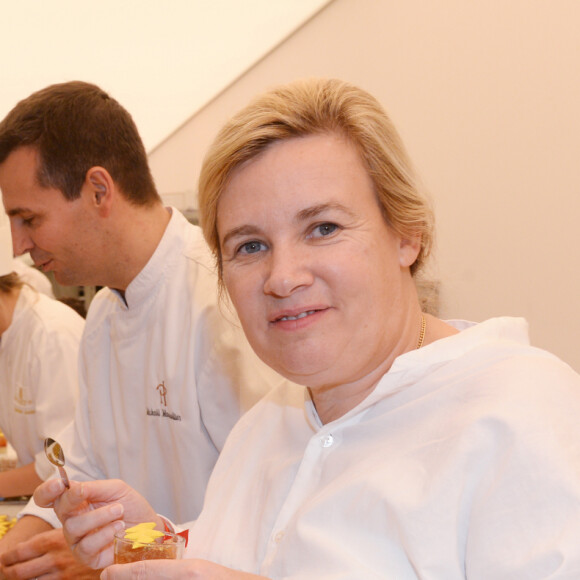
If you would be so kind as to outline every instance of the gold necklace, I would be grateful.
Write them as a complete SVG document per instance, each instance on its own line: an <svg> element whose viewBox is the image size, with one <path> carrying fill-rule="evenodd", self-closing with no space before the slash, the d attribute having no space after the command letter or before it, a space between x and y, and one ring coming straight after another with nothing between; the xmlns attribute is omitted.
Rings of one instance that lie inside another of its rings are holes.
<svg viewBox="0 0 580 580"><path fill-rule="evenodd" d="M426 324L426 320L424 315L422 313L421 318L421 325L418 343L416 348L419 349L422 347L424 340L425 336Z"/></svg>

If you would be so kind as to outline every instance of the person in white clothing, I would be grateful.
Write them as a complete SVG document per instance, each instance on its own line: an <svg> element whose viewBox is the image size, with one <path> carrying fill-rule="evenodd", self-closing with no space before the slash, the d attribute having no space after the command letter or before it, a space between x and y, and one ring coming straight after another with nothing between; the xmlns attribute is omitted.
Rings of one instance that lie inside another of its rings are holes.
<svg viewBox="0 0 580 580"><path fill-rule="evenodd" d="M101 579L158 578L328 580L346 579L449 580L580 579L580 376L558 358L529 344L524 320L498 317L479 324L442 320L422 312L414 280L428 256L433 236L433 216L394 128L377 101L366 92L339 80L311 79L272 90L256 100L224 126L206 156L200 179L200 208L204 233L216 256L221 278L252 346L264 361L296 384L277 388L244 416L231 433L210 480L202 513L189 527L186 558L112 565L112 535L137 522L153 522L161 529L171 527L140 494L119 480L73 483L69 491L56 479L43 484L34 492L38 504L55 507L70 545L89 565L104 569Z"/></svg>
<svg viewBox="0 0 580 580"><path fill-rule="evenodd" d="M0 473L0 497L30 495L41 482L55 471L45 458L43 444L46 437L59 431L72 420L78 395L78 352L84 321L74 310L36 291L25 283L17 272L16 262L13 258L10 227L4 214L0 211L0 427L17 455L17 467Z"/></svg>
<svg viewBox="0 0 580 580"><path fill-rule="evenodd" d="M129 113L97 86L79 81L49 86L19 103L0 124L0 186L6 211L10 217L15 251L17 255L27 252L43 271L52 271L57 282L66 285L92 285L105 287L92 300L80 349L80 395L75 420L56 436L65 453L69 476L74 479L123 478L142 493L161 511L180 521L196 518L200 512L207 482L229 431L242 414L282 378L261 362L249 346L234 315L219 308L215 266L199 227L189 223L176 209L164 207L151 176L144 147ZM63 578L91 577L92 571L80 568L65 541L53 510L41 509L31 502L14 528L0 541L0 572L11 579L44 576Z"/></svg>

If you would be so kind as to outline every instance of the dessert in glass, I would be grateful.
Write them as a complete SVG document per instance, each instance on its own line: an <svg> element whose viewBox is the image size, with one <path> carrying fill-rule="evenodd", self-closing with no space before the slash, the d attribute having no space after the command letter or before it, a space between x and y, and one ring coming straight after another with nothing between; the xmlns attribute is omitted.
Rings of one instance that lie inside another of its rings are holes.
<svg viewBox="0 0 580 580"><path fill-rule="evenodd" d="M114 535L114 564L129 563L143 560L158 559L178 559L182 558L185 545L185 538L177 534L153 529L155 524L140 524Z"/></svg>

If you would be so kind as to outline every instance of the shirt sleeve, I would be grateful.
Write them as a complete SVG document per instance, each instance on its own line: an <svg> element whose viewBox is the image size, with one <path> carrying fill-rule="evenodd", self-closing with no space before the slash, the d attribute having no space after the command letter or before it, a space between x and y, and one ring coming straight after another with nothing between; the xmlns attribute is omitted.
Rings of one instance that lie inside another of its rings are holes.
<svg viewBox="0 0 580 580"><path fill-rule="evenodd" d="M580 578L580 431L578 420L580 413L580 379L566 364L547 366L533 365L512 376L526 391L526 399L518 405L505 405L512 421L497 421L486 426L494 435L495 445L490 447L495 455L492 461L489 456L480 456L480 465L486 466L485 473L473 503L466 541L466 576L472 580L526 578L533 579Z"/></svg>

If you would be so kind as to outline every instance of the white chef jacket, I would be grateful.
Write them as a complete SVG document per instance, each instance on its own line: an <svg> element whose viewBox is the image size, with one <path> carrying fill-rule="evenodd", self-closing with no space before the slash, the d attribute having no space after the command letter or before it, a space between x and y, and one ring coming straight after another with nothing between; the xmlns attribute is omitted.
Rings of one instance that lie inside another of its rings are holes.
<svg viewBox="0 0 580 580"><path fill-rule="evenodd" d="M54 437L73 417L78 394L78 350L85 321L71 308L24 285L21 289L10 325L0 338L0 427L18 454L18 465L25 465L35 461L35 470L43 480L53 474L54 468L44 459L43 440L48 436Z"/></svg>
<svg viewBox="0 0 580 580"><path fill-rule="evenodd" d="M202 514L191 526L186 557L203 558L237 569L275 579L408 580L531 580L580 579L580 376L551 354L529 346L525 320L500 318L488 321L399 357L369 397L343 417L322 426L310 399L295 390L277 390L251 410L233 430L210 481Z"/></svg>
<svg viewBox="0 0 580 580"><path fill-rule="evenodd" d="M198 227L189 223L175 208L163 237L149 262L128 286L124 299L110 288L99 291L91 303L81 346L80 400L75 420L59 438L66 457L69 478L77 480L121 478L147 498L157 511L179 521L195 518L201 509L207 481L228 434L236 420L269 389L284 380L260 361L250 348L233 313L218 303L217 280L213 259ZM31 503L24 512L42 517L55 526L59 525L52 510L43 510Z"/></svg>

